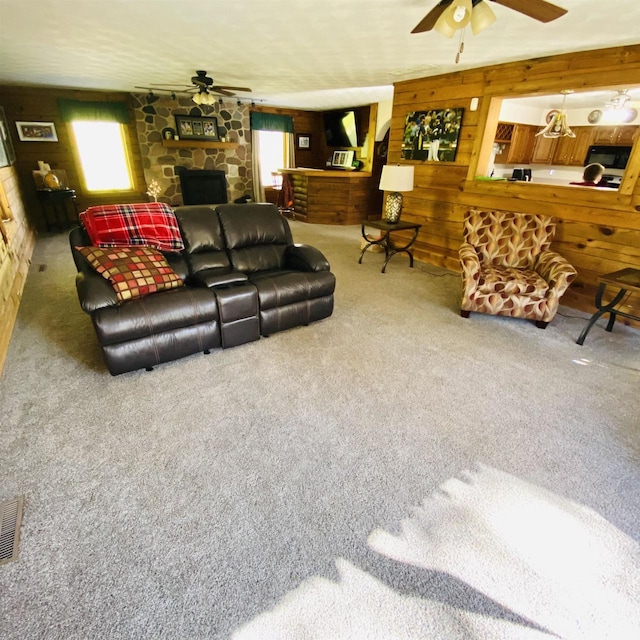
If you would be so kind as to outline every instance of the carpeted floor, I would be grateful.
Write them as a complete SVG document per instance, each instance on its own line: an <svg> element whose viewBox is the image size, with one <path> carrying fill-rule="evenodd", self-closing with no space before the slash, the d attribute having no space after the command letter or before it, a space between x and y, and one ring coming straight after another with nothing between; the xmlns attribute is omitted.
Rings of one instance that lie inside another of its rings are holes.
<svg viewBox="0 0 640 640"><path fill-rule="evenodd" d="M359 227L322 227L293 222L294 238L322 249L337 276L336 309L332 318L233 349L201 354L145 371L111 377L104 367L89 319L79 308L74 287L74 268L64 234L39 239L0 386L0 501L24 493L26 501L19 561L0 567L0 637L10 639L162 638L251 640L261 638L323 639L513 638L630 639L640 635L640 420L636 403L640 380L640 332L616 325L612 334L596 325L583 347L574 344L587 316L566 308L544 332L528 322L473 314L467 321L458 316L460 276L422 263L410 270L405 257L395 257L382 275L383 255L368 253L359 266Z"/></svg>

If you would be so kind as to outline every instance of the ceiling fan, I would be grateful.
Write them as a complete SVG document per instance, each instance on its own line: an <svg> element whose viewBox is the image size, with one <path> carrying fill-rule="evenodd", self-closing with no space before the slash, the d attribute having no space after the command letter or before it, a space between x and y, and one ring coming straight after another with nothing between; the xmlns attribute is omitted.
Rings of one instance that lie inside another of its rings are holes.
<svg viewBox="0 0 640 640"><path fill-rule="evenodd" d="M411 33L420 33L435 29L451 38L455 31L464 27L470 22L474 35L495 21L495 16L489 6L487 0L441 0L416 26ZM567 10L544 0L490 0L544 23L552 21L567 13Z"/></svg>
<svg viewBox="0 0 640 640"><path fill-rule="evenodd" d="M192 100L197 104L213 104L217 99L211 94L213 93L230 97L236 95L234 91L252 92L250 88L214 84L214 80L203 70L196 70L196 75L191 78L191 85L182 85L178 83L169 83L159 84L151 83L149 87L136 87L136 88L148 90L152 96L154 91L165 91L169 92L173 95L177 93L193 94Z"/></svg>

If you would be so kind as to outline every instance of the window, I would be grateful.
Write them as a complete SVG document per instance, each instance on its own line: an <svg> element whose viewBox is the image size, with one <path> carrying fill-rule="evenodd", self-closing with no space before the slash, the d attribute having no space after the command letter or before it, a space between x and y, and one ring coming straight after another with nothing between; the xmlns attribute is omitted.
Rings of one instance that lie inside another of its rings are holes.
<svg viewBox="0 0 640 640"><path fill-rule="evenodd" d="M258 131L259 137L259 150L260 176L262 185L268 187L273 186L273 173L286 166L285 143L285 133L280 131L263 131Z"/></svg>
<svg viewBox="0 0 640 640"><path fill-rule="evenodd" d="M129 190L133 188L122 125L116 122L90 121L73 121L72 124L87 191L114 191Z"/></svg>

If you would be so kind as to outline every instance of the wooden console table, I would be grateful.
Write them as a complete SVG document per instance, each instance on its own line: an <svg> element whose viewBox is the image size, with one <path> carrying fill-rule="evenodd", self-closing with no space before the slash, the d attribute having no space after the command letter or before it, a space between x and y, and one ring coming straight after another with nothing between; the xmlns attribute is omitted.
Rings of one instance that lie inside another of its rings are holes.
<svg viewBox="0 0 640 640"><path fill-rule="evenodd" d="M629 292L640 293L640 269L627 268L608 274L598 277L599 286L596 295L595 303L598 310L591 317L576 342L577 344L582 345L588 333L599 318L608 312L610 315L605 331L611 332L615 322L616 316L620 316L640 321L640 314L634 314L618 310L616 307ZM603 295L607 285L619 289L619 291L609 303L603 305Z"/></svg>

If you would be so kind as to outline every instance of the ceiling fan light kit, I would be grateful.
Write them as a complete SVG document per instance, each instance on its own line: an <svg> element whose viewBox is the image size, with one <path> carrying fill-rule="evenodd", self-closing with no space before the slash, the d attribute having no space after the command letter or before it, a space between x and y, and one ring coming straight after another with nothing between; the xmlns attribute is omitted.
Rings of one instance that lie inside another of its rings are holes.
<svg viewBox="0 0 640 640"><path fill-rule="evenodd" d="M471 28L474 35L478 34L496 21L496 17L493 11L485 1L481 1L474 6L471 17Z"/></svg>
<svg viewBox="0 0 640 640"><path fill-rule="evenodd" d="M434 29L448 38L452 37L455 32L466 27L471 21L471 28L476 35L495 22L496 17L488 4L489 0L442 0L415 26L411 33L421 33ZM545 0L490 0L540 22L550 22L564 15L568 11Z"/></svg>

